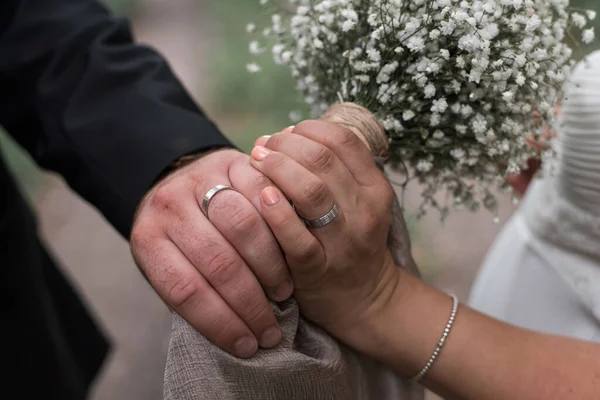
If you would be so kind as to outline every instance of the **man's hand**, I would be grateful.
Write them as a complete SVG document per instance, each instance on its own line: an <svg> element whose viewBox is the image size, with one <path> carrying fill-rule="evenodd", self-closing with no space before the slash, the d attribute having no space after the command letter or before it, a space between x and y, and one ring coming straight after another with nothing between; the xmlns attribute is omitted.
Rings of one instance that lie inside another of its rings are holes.
<svg viewBox="0 0 600 400"><path fill-rule="evenodd" d="M133 227L131 239L132 253L138 265L158 293L172 309L178 313L203 335L220 347L240 357L250 357L258 347L272 347L279 343L281 336L280 330L263 291L262 284L271 300L282 301L292 295L293 287L285 260L275 239L259 212L261 191L273 183L250 165L250 157L234 150L221 150L207 155L167 176L154 187L142 202ZM210 189L218 184L229 185L237 190L220 191L212 200L206 216L201 207L203 198Z"/></svg>

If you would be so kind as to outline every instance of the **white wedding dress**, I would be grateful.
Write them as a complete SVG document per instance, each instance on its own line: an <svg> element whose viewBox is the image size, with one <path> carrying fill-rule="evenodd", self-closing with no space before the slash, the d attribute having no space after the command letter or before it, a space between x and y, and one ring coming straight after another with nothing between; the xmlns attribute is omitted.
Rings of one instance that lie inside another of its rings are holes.
<svg viewBox="0 0 600 400"><path fill-rule="evenodd" d="M471 291L469 305L482 312L515 325L539 331L569 336L585 340L600 341L600 52L596 52L577 67L566 86L561 119L558 130L557 148L559 155L554 166L556 171L546 173L544 178L533 181L520 207L506 225L489 251Z"/></svg>

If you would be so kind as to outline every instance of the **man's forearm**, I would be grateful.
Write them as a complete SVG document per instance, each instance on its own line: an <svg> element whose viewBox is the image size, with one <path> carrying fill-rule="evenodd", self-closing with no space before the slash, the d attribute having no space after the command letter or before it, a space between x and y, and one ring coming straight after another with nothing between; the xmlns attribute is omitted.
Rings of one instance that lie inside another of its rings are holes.
<svg viewBox="0 0 600 400"><path fill-rule="evenodd" d="M96 0L8 0L0 4L0 18L10 29L0 32L0 122L17 141L28 150L41 166L59 172L77 192L97 207L124 236L128 238L135 210L144 195L168 165L184 155L219 147L233 146L197 106L161 56L149 48L135 44L127 23L110 15Z"/></svg>

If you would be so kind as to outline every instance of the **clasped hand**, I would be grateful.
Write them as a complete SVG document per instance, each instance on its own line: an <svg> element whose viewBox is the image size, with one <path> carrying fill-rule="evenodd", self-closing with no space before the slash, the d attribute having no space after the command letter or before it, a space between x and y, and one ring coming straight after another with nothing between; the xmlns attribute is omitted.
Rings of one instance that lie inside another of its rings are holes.
<svg viewBox="0 0 600 400"><path fill-rule="evenodd" d="M306 121L281 133L259 139L250 157L232 150L217 151L173 173L158 184L148 195L140 207L131 238L132 252L142 271L166 303L213 343L242 358L255 354L258 346L273 347L280 341L281 333L266 297L278 302L286 299L293 293L304 315L339 337L357 321L365 318L394 291L397 278L396 268L385 242L391 223L393 190L384 176L377 168L368 149L353 132L330 123L319 121ZM315 220L329 212L336 203L341 213L327 227L308 229L301 219ZM207 191L219 184L229 185L236 190L219 192L211 202L206 216L200 205Z"/></svg>

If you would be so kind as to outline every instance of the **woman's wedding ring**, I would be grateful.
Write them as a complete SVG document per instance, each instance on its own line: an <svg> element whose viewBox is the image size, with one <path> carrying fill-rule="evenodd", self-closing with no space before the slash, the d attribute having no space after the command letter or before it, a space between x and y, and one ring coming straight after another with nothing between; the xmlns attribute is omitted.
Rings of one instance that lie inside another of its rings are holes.
<svg viewBox="0 0 600 400"><path fill-rule="evenodd" d="M208 208L211 201L217 193L218 193L225 190L231 190L235 191L235 189L227 185L216 185L207 192L203 199L202 206L207 216L208 216Z"/></svg>
<svg viewBox="0 0 600 400"><path fill-rule="evenodd" d="M334 203L330 211L321 217L315 220L310 220L302 219L307 227L312 229L321 228L326 226L330 224L338 217L340 213L340 209L337 203Z"/></svg>

